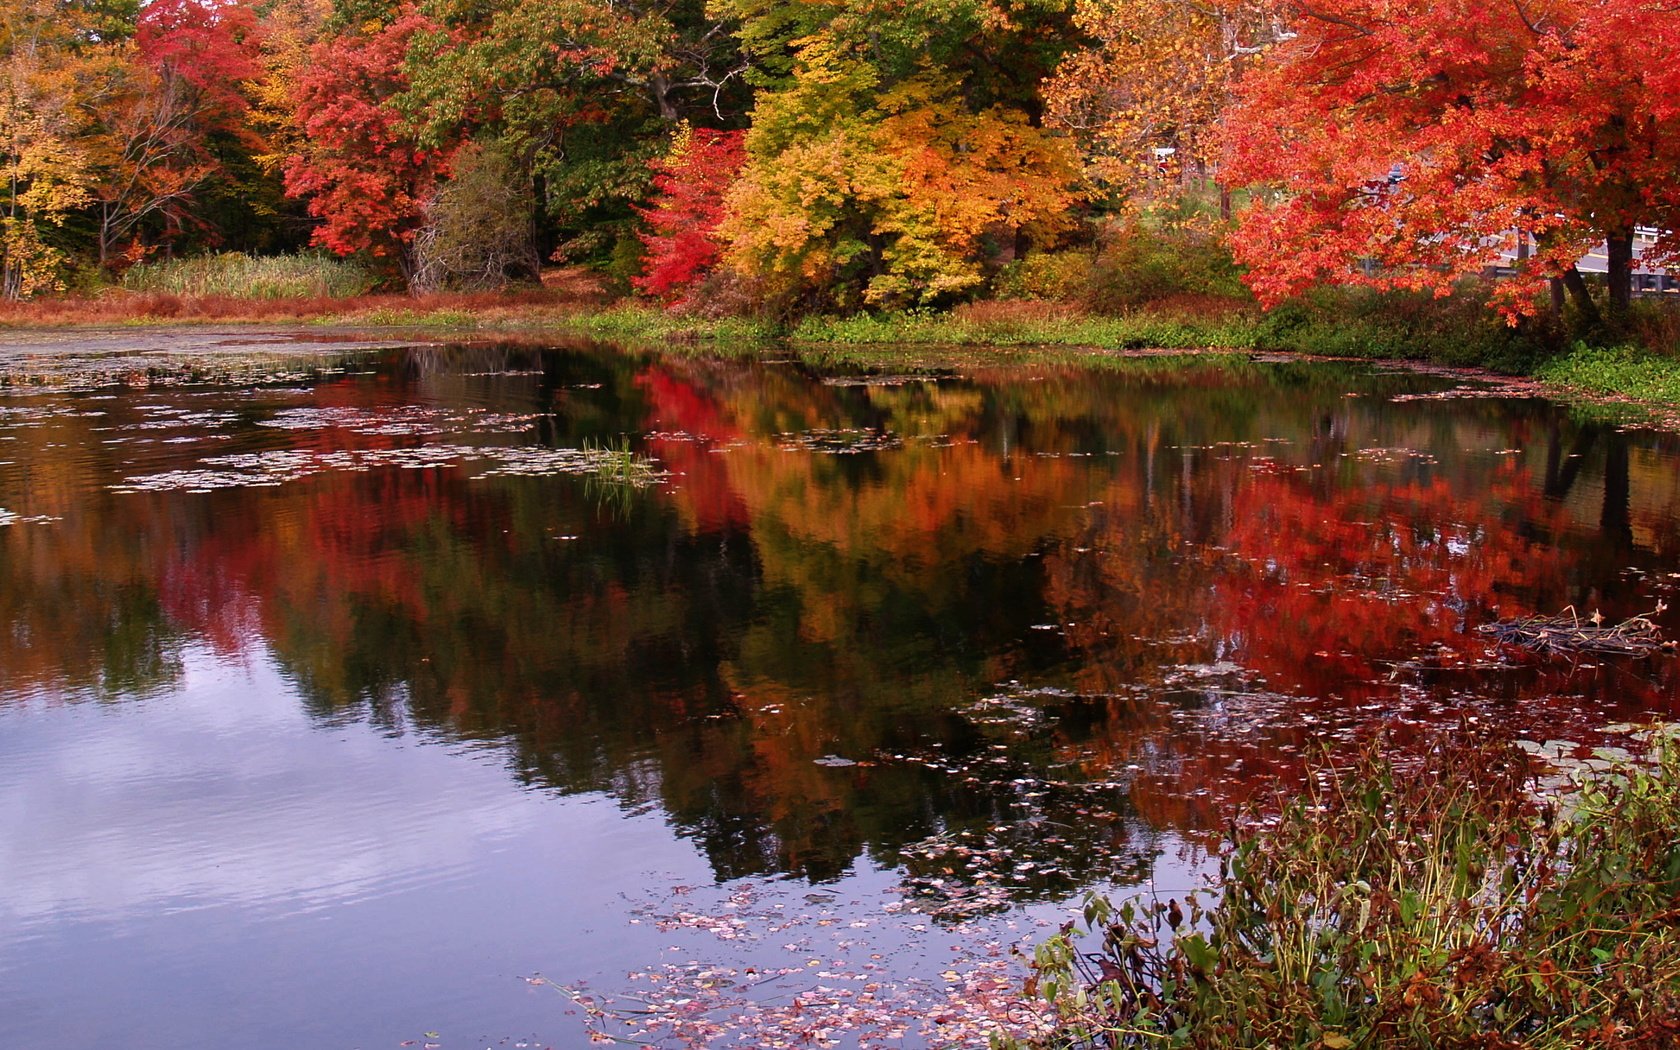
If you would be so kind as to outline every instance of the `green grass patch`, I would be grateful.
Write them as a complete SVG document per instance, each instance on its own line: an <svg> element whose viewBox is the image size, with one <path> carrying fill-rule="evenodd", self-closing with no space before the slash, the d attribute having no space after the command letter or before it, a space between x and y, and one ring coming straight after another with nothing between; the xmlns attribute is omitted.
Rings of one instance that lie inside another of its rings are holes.
<svg viewBox="0 0 1680 1050"><path fill-rule="evenodd" d="M1571 351L1538 367L1535 372L1536 378L1590 393L1618 395L1645 401L1680 405L1680 360L1632 347L1596 348L1577 343Z"/></svg>
<svg viewBox="0 0 1680 1050"><path fill-rule="evenodd" d="M395 306L377 308L346 314L330 315L318 319L312 323L328 326L336 326L348 324L360 326L459 329L475 329L481 326L481 317L473 310L456 308L426 309Z"/></svg>
<svg viewBox="0 0 1680 1050"><path fill-rule="evenodd" d="M138 264L124 272L120 286L130 291L189 296L220 296L245 299L279 299L325 297L342 298L366 294L379 284L379 277L359 262L316 252L276 256L250 256L237 251Z"/></svg>
<svg viewBox="0 0 1680 1050"><path fill-rule="evenodd" d="M583 314L567 322L567 326L597 338L638 342L663 341L705 341L718 344L761 344L773 341L783 334L781 326L766 320L748 317L703 318L678 314L638 303L626 302L603 311Z"/></svg>
<svg viewBox="0 0 1680 1050"><path fill-rule="evenodd" d="M962 313L908 313L896 314L860 314L848 317L817 316L804 319L788 335L795 344L860 345L885 344L935 346L1082 346L1106 349L1164 349L1249 348L1254 345L1252 322L1228 317L1203 318L1146 313L1109 317L1075 315L1012 317L969 316Z"/></svg>

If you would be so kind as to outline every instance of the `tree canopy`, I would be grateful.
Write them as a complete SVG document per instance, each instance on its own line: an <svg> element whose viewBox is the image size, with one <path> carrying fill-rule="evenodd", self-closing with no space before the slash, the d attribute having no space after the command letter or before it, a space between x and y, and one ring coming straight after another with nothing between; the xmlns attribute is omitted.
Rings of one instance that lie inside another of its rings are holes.
<svg viewBox="0 0 1680 1050"><path fill-rule="evenodd" d="M1511 316L1533 310L1548 282L1571 288L1584 316L1599 311L1576 261L1605 245L1611 311L1626 310L1637 227L1659 230L1646 265L1680 262L1680 70L1663 58L1680 48L1680 11L1664 0L1199 0L152 0L20 0L0 12L0 294L13 299L61 289L80 272L114 273L148 258L228 247L267 251L311 245L366 258L405 282L482 284L530 275L543 260L588 264L630 279L626 286L680 308L703 282L745 308L784 310L944 306L984 294L1012 263L1097 239L1106 221L1202 201L1266 305L1327 282L1439 291L1495 264L1515 270L1499 294Z"/></svg>

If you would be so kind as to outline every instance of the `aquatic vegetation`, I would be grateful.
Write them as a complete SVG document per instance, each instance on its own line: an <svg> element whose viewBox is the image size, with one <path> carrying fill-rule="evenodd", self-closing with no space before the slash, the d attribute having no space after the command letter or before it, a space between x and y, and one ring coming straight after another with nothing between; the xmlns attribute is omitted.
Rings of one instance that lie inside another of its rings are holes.
<svg viewBox="0 0 1680 1050"><path fill-rule="evenodd" d="M1670 1046L1680 1035L1680 932L1673 920L1680 897L1680 744L1659 737L1651 761L1584 771L1565 805L1531 794L1531 768L1524 751L1460 739L1445 741L1416 764L1395 759L1379 739L1344 768L1324 760L1309 792L1234 832L1210 898L1113 901L1094 895L1085 904L1085 934L1071 924L1039 948L1028 988L1058 1013L1053 1030L1008 1044L1023 1047L1414 1048L1475 1045L1542 1050L1598 1046Z"/></svg>
<svg viewBox="0 0 1680 1050"><path fill-rule="evenodd" d="M22 515L5 508L0 508L0 527L27 524L47 524L61 520L57 517L46 515Z"/></svg>
<svg viewBox="0 0 1680 1050"><path fill-rule="evenodd" d="M1503 620L1481 626L1479 630L1496 638L1502 643L1547 653L1591 653L1647 656L1663 650L1673 650L1675 642L1663 640L1658 624L1651 617L1660 616L1666 607L1660 600L1650 616L1634 616L1616 623L1606 624L1602 615L1596 612L1584 618L1571 606L1556 616L1533 616Z"/></svg>
<svg viewBox="0 0 1680 1050"><path fill-rule="evenodd" d="M540 446L478 447L449 444L435 444L398 448L378 448L329 451L281 450L203 458L203 468L174 470L131 476L109 487L111 491L124 493L173 491L204 492L225 488L271 487L332 471L363 472L378 468L427 469L478 463L489 464L473 477L578 475L638 487L656 483L666 476L651 458L604 447L554 448Z"/></svg>
<svg viewBox="0 0 1680 1050"><path fill-rule="evenodd" d="M1017 996L1025 950L1045 929L1043 922L1016 918L933 929L901 899L847 899L827 886L794 897L780 884L742 880L725 887L673 887L666 896L637 902L629 921L685 944L687 958L630 971L628 989L608 992L535 974L523 978L530 986L553 989L583 1015L585 1032L592 1042L656 1046L855 1046L863 1050L890 1050L912 1040L939 1047L980 1047L1007 1034L1046 1023L1040 1007ZM887 954L923 956L926 972L909 979L893 975Z"/></svg>
<svg viewBox="0 0 1680 1050"><path fill-rule="evenodd" d="M666 476L652 458L632 450L627 436L621 434L614 442L586 438L580 451L584 470L597 482L634 488L643 487L661 480Z"/></svg>

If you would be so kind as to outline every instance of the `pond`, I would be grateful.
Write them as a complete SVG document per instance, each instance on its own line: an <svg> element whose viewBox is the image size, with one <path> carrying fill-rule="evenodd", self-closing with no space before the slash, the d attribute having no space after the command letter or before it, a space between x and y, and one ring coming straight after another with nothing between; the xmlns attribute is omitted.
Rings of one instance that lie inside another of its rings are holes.
<svg viewBox="0 0 1680 1050"><path fill-rule="evenodd" d="M572 1047L613 1036L666 1045L977 1045L1004 1013L1017 959L1090 886L1189 887L1234 807L1300 780L1303 761L1381 730L1400 742L1454 728L1593 747L1678 708L1675 657L1546 659L1501 648L1477 627L1527 613L1648 614L1680 584L1680 438L1546 400L1521 383L1396 367L1223 356L949 354L757 355L579 345L381 345L203 336L143 354L122 334L0 354L0 979L0 1047Z"/></svg>

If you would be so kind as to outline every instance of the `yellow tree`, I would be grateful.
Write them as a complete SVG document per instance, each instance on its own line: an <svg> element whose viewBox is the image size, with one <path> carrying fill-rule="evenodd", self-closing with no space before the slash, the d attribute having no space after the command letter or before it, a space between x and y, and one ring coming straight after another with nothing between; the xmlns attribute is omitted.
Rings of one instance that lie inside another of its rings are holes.
<svg viewBox="0 0 1680 1050"><path fill-rule="evenodd" d="M76 10L47 0L16 0L0 7L0 180L0 295L11 301L62 287L63 252L49 243L49 232L90 201L88 157L79 140L87 125L79 103L94 87L77 29Z"/></svg>
<svg viewBox="0 0 1680 1050"><path fill-rule="evenodd" d="M747 163L732 192L720 239L731 246L726 262L759 282L773 299L841 307L926 305L949 300L978 288L991 264L1026 240L1049 243L1065 228L1080 194L1079 173L1065 141L1039 125L1036 77L1020 71L1048 70L1066 37L1059 0L1037 0L1007 8L978 0L918 0L904 5L852 0L832 5L742 5L743 39L761 68L762 89L746 141Z"/></svg>
<svg viewBox="0 0 1680 1050"><path fill-rule="evenodd" d="M1230 86L1242 59L1263 49L1284 34L1274 0L1076 0L1074 20L1092 44L1067 55L1045 85L1045 123L1072 136L1079 146L1086 172L1094 184L1120 204L1141 203L1163 193L1176 194L1192 183L1216 176L1213 130L1228 100Z"/></svg>

